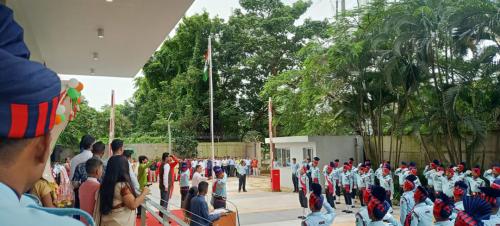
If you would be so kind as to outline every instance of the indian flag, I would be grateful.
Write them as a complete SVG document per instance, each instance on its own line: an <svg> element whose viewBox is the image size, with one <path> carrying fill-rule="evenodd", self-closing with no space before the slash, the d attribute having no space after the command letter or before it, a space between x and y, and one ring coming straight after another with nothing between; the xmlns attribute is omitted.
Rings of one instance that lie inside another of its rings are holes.
<svg viewBox="0 0 500 226"><path fill-rule="evenodd" d="M203 75L203 80L206 81L208 80L209 76L210 57L211 53L210 52L210 45L209 48L207 51L204 55L205 61Z"/></svg>

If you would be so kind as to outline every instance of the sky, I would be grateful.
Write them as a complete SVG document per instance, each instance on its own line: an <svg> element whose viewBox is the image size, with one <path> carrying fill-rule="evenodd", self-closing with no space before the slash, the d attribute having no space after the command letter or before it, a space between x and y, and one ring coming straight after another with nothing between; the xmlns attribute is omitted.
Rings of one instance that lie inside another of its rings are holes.
<svg viewBox="0 0 500 226"><path fill-rule="evenodd" d="M60 75L62 79L76 78L86 86L82 92L91 107L93 107L99 110L102 106L110 104L111 90L115 90L115 100L117 104L121 104L132 97L135 89L134 84L134 78L127 78L107 77L79 75ZM221 18L227 20L235 8L240 8L238 0L195 0L191 7L186 11L186 16L190 16L205 11L207 11L211 17L217 15ZM335 0L312 0L313 4L303 16L302 20L306 18L310 18L314 20L322 20L326 18L332 18L334 14ZM352 8L357 2L357 0L346 0L346 8ZM282 0L287 4L291 4L298 0ZM168 35L171 36L175 34L175 29ZM139 72L140 68L138 68L139 73L135 76L142 76L142 72Z"/></svg>

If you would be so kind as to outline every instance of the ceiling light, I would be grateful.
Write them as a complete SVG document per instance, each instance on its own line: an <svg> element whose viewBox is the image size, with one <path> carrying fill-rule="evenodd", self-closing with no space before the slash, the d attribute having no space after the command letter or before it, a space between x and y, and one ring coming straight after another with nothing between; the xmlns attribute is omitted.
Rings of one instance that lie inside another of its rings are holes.
<svg viewBox="0 0 500 226"><path fill-rule="evenodd" d="M106 2L113 2L113 0L106 0Z"/></svg>
<svg viewBox="0 0 500 226"><path fill-rule="evenodd" d="M95 75L95 69L94 68L90 68L90 73L91 75Z"/></svg>
<svg viewBox="0 0 500 226"><path fill-rule="evenodd" d="M98 53L97 52L93 52L93 60L97 61L98 59L99 61Z"/></svg>
<svg viewBox="0 0 500 226"><path fill-rule="evenodd" d="M98 38L102 38L100 39L104 38L104 30L102 28L98 28L97 31Z"/></svg>

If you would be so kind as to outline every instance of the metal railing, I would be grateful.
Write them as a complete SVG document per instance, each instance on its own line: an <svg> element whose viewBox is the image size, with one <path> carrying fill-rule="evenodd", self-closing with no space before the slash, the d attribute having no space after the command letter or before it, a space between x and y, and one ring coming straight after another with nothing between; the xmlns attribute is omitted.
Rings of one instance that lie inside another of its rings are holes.
<svg viewBox="0 0 500 226"><path fill-rule="evenodd" d="M147 217L146 211L148 212L155 218L164 225L170 225L169 221L171 220L175 222L181 226L189 226L189 224L185 222L185 221L174 214L167 209L163 207L159 204L155 202L148 197L146 197L144 202L141 206L141 226L146 226L146 215ZM162 218L151 206L155 208L161 213L164 214Z"/></svg>
<svg viewBox="0 0 500 226"><path fill-rule="evenodd" d="M159 221L163 225L170 225L170 220L174 221L181 226L189 226L189 221L192 221L192 219L186 222L185 220L180 218L171 212L166 208L154 201L150 197L146 197L144 202L141 206L141 226L146 226L146 222L147 212L148 212ZM193 213L178 206L171 204L168 206L173 206L178 208L186 213L193 215L195 215L203 221L209 222L209 220ZM226 200L226 204L229 204L234 207L237 218L237 225L240 226L239 214L237 206L231 202ZM162 218L157 212L156 214L155 208L163 214ZM159 197L154 197L157 198Z"/></svg>

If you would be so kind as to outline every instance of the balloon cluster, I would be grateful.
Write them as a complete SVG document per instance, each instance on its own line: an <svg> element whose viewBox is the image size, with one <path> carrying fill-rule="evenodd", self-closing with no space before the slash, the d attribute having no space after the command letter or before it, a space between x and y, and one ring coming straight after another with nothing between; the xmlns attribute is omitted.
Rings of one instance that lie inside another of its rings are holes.
<svg viewBox="0 0 500 226"><path fill-rule="evenodd" d="M73 108L71 112L70 113L70 121L74 119L76 115L76 112L80 110L78 104L80 104L84 99L84 97L80 94L84 87L83 84L76 79L73 78L69 80L68 84L68 88L67 88L65 97L70 97ZM56 110L56 114L55 123L59 124L65 121L65 119L66 107L60 104Z"/></svg>

